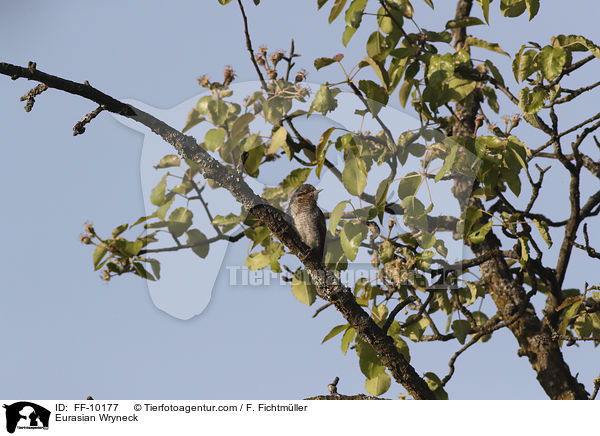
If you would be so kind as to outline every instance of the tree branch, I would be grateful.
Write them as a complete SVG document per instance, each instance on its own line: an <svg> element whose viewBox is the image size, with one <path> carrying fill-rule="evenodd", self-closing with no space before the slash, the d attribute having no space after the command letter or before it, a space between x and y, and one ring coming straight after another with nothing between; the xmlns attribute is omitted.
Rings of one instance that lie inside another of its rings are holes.
<svg viewBox="0 0 600 436"><path fill-rule="evenodd" d="M206 178L210 178L229 191L236 200L248 211L257 217L305 266L321 297L333 303L343 316L355 329L359 337L373 347L382 363L387 367L396 381L402 384L415 399L436 399L425 381L405 359L396 347L394 343L361 307L350 290L342 284L340 280L317 259L310 255L310 249L302 241L295 229L289 223L281 211L267 204L265 200L255 194L239 174L233 174L206 151L199 146L193 137L185 135L153 116L105 94L88 85L80 84L41 72L34 68L29 69L6 63L0 63L0 74L7 75L14 79L21 77L41 82L50 87L83 97L105 106L107 110L127 117L146 126L170 144L184 157L198 164Z"/></svg>

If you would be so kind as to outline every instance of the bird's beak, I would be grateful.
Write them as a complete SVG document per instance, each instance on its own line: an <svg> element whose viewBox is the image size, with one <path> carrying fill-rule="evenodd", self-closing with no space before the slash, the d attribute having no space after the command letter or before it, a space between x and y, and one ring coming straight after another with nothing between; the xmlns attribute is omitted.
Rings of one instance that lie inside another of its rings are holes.
<svg viewBox="0 0 600 436"><path fill-rule="evenodd" d="M314 193L314 195L316 195L323 191L323 189L318 189L320 190L315 190Z"/></svg>

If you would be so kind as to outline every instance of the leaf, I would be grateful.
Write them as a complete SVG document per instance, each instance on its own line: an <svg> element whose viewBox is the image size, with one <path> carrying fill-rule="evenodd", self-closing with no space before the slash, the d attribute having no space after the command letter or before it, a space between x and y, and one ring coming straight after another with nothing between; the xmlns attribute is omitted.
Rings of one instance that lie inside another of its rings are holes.
<svg viewBox="0 0 600 436"><path fill-rule="evenodd" d="M134 275L135 274L145 279L153 281L157 281L156 280L152 275L152 274L147 271L144 267L142 263L137 262L133 262L134 271Z"/></svg>
<svg viewBox="0 0 600 436"><path fill-rule="evenodd" d="M384 88L387 92L389 84L389 77L388 73L383 64L380 63L369 57L365 57L363 60L367 62L373 69L380 80Z"/></svg>
<svg viewBox="0 0 600 436"><path fill-rule="evenodd" d="M230 212L229 214L225 216L219 215L215 216L212 221L212 224L222 227L223 233L227 233L234 228L243 221L243 217Z"/></svg>
<svg viewBox="0 0 600 436"><path fill-rule="evenodd" d="M342 338L341 343L341 349L343 354L346 355L348 349L350 344L354 339L355 335L355 330L353 327L349 327L345 332Z"/></svg>
<svg viewBox="0 0 600 436"><path fill-rule="evenodd" d="M115 237L119 235L125 231L130 226L127 224L122 224L114 229L112 232L112 236Z"/></svg>
<svg viewBox="0 0 600 436"><path fill-rule="evenodd" d="M456 320L452 322L452 328L455 335L460 344L464 344L467 336L471 329L469 322L465 320Z"/></svg>
<svg viewBox="0 0 600 436"><path fill-rule="evenodd" d="M388 391L391 385L391 378L386 372L382 372L382 373L375 377L370 379L367 379L365 383L365 388L368 393L373 396L379 396L383 394Z"/></svg>
<svg viewBox="0 0 600 436"><path fill-rule="evenodd" d="M322 341L322 344L341 333L343 331L347 329L349 325L347 324L343 324L345 325L339 325L332 328L330 332L326 335Z"/></svg>
<svg viewBox="0 0 600 436"><path fill-rule="evenodd" d="M317 70L332 64L335 63L335 60L331 58L321 57L320 58L316 58L314 61L314 65Z"/></svg>
<svg viewBox="0 0 600 436"><path fill-rule="evenodd" d="M489 8L490 0L479 0L480 5L481 5L484 17L485 20L488 25L489 23Z"/></svg>
<svg viewBox="0 0 600 436"><path fill-rule="evenodd" d="M156 210L156 217L161 220L161 221L165 219L167 213L174 201L174 197L171 197L162 205Z"/></svg>
<svg viewBox="0 0 600 436"><path fill-rule="evenodd" d="M331 10L328 21L331 23L337 18L342 11L345 5L347 0L335 0L334 4Z"/></svg>
<svg viewBox="0 0 600 436"><path fill-rule="evenodd" d="M469 35L466 39L467 44L472 47L477 47L505 55L510 57L510 55L502 49L498 43L491 43L481 39Z"/></svg>
<svg viewBox="0 0 600 436"><path fill-rule="evenodd" d="M324 116L329 112L334 111L337 107L338 103L335 97L335 93L326 85L321 85L319 90L316 94L309 110L309 114L315 111L320 113Z"/></svg>
<svg viewBox="0 0 600 436"><path fill-rule="evenodd" d="M178 237L184 234L187 229L191 226L193 217L193 213L189 210L183 207L181 207L176 209L170 214L168 223L168 227L169 231L173 236Z"/></svg>
<svg viewBox="0 0 600 436"><path fill-rule="evenodd" d="M515 58L513 66L513 69L515 73L515 76L518 81L522 81L528 78L532 73L538 69L536 61L537 53L535 50L531 49L526 51L525 51Z"/></svg>
<svg viewBox="0 0 600 436"><path fill-rule="evenodd" d="M381 362L375 351L371 345L357 339L356 350L359 357L359 366L361 371L367 379L374 378L380 374L385 372L385 366Z"/></svg>
<svg viewBox="0 0 600 436"><path fill-rule="evenodd" d="M336 234L337 226L342 215L345 209L346 205L350 203L350 201L343 201L338 203L333 210L330 215L329 222L329 231L334 237Z"/></svg>
<svg viewBox="0 0 600 436"><path fill-rule="evenodd" d="M180 165L180 160L179 156L175 155L165 155L159 162L156 166L154 166L155 169L171 167L176 167Z"/></svg>
<svg viewBox="0 0 600 436"><path fill-rule="evenodd" d="M182 133L185 133L192 128L201 122L205 120L205 117L201 116L200 113L196 107L193 107L187 115L186 122L183 129L182 128Z"/></svg>
<svg viewBox="0 0 600 436"><path fill-rule="evenodd" d="M161 206L167 201L165 195L166 185L166 181L167 175L164 175L157 185L153 189L151 193L150 200L153 205L157 206Z"/></svg>
<svg viewBox="0 0 600 436"><path fill-rule="evenodd" d="M205 140L206 148L210 151L216 151L223 145L226 135L226 131L222 127L217 129L212 129L208 130L205 136Z"/></svg>
<svg viewBox="0 0 600 436"><path fill-rule="evenodd" d="M459 28L463 28L471 26L481 25L486 24L482 20L476 17L466 17L461 19L455 20L451 20L447 22L445 28L448 29Z"/></svg>
<svg viewBox="0 0 600 436"><path fill-rule="evenodd" d="M519 107L524 113L529 114L534 114L538 112L543 108L545 100L549 97L547 93L542 87L535 87L531 92L527 86L520 91L519 96Z"/></svg>
<svg viewBox="0 0 600 436"><path fill-rule="evenodd" d="M565 335L568 326L571 319L577 314L582 303L582 299L580 298L573 303L565 313L563 318L559 326L558 333L560 335ZM562 340L560 340L560 346L562 346Z"/></svg>
<svg viewBox="0 0 600 436"><path fill-rule="evenodd" d="M414 13L414 9L409 0L386 0L387 3L395 9L399 10L403 16L409 19L413 17Z"/></svg>
<svg viewBox="0 0 600 436"><path fill-rule="evenodd" d="M212 99L208 102L207 107L208 115L213 125L218 126L222 125L225 121L227 116L228 108L227 104L221 99L216 100Z"/></svg>
<svg viewBox="0 0 600 436"><path fill-rule="evenodd" d="M367 104L370 111L374 116L378 113L383 106L387 104L389 96L385 89L374 82L370 80L359 80L359 88L365 95L367 99Z"/></svg>
<svg viewBox="0 0 600 436"><path fill-rule="evenodd" d="M544 77L550 81L556 78L562 71L567 59L566 51L562 48L558 47L546 46L539 53L537 62Z"/></svg>
<svg viewBox="0 0 600 436"><path fill-rule="evenodd" d="M322 168L325 161L325 156L328 149L329 139L332 133L336 128L335 126L327 129L323 133L316 148L316 155L315 157L317 165L315 169L315 174L320 178Z"/></svg>
<svg viewBox="0 0 600 436"><path fill-rule="evenodd" d="M267 150L267 154L273 154L276 152L286 143L287 135L288 134L286 129L284 126L280 126L275 132L272 136L271 144L269 146Z"/></svg>
<svg viewBox="0 0 600 436"><path fill-rule="evenodd" d="M525 0L501 0L500 8L503 16L508 17L517 17L521 15L525 12L526 8L526 4Z"/></svg>
<svg viewBox="0 0 600 436"><path fill-rule="evenodd" d="M365 224L348 222L343 227L340 236L340 240L344 254L350 261L354 261L358 252L361 243L368 236L368 228Z"/></svg>
<svg viewBox="0 0 600 436"><path fill-rule="evenodd" d="M344 169L342 173L342 181L347 191L352 195L358 196L361 195L365 188L367 183L367 172L365 163L360 156L356 156L354 152L351 152L347 155Z"/></svg>
<svg viewBox="0 0 600 436"><path fill-rule="evenodd" d="M221 5L225 5L231 2L233 0L218 0Z"/></svg>
<svg viewBox="0 0 600 436"><path fill-rule="evenodd" d="M103 258L108 251L106 247L105 247L103 243L100 243L95 249L93 255L93 261L94 269L97 271L101 267L100 265Z"/></svg>
<svg viewBox="0 0 600 436"><path fill-rule="evenodd" d="M346 26L344 31L342 35L342 42L344 46L345 48L356 31L357 29L353 27L349 26Z"/></svg>
<svg viewBox="0 0 600 436"><path fill-rule="evenodd" d="M388 313L388 309L385 305L381 304L372 308L371 316L376 323L381 326L384 324L387 319Z"/></svg>
<svg viewBox="0 0 600 436"><path fill-rule="evenodd" d="M487 223L483 224L476 228L473 232L469 234L469 239L471 242L476 244L481 243L484 241L487 234L491 230L492 226L492 220L490 219Z"/></svg>
<svg viewBox="0 0 600 436"><path fill-rule="evenodd" d="M358 29L361 23L364 10L367 4L367 0L353 0L346 12L345 17L345 21L347 26L355 30Z"/></svg>
<svg viewBox="0 0 600 436"><path fill-rule="evenodd" d="M202 258L206 258L209 252L210 245L207 243L207 239L205 235L200 231L196 229L191 229L186 232L187 240L187 244L202 244L191 248L193 249L191 250L197 255Z"/></svg>
<svg viewBox="0 0 600 436"><path fill-rule="evenodd" d="M297 300L304 304L308 306L312 305L316 299L316 289L312 281L305 280L307 273L303 271L300 271L294 275L291 286L293 295L295 296Z"/></svg>
<svg viewBox="0 0 600 436"><path fill-rule="evenodd" d="M400 88L399 93L399 101L402 107L405 108L409 96L412 88L413 86L413 81L414 80L410 79L409 80L405 80Z"/></svg>
<svg viewBox="0 0 600 436"><path fill-rule="evenodd" d="M415 172L409 172L406 176L402 178L398 186L398 195L400 199L403 199L410 196L414 196L417 192L422 182L422 178L421 175Z"/></svg>
<svg viewBox="0 0 600 436"><path fill-rule="evenodd" d="M327 3L328 0L317 0L318 8L319 9L321 9L323 5Z"/></svg>
<svg viewBox="0 0 600 436"><path fill-rule="evenodd" d="M443 390L442 382L436 374L432 372L428 372L424 374L429 388L436 396L437 400L448 400L448 395L444 389Z"/></svg>
<svg viewBox="0 0 600 436"><path fill-rule="evenodd" d="M426 318L422 318L416 322L412 322L414 315L412 315L407 318L407 323L409 323L405 329L405 332L409 335L409 339L417 343L421 338L424 332L429 324L429 322Z"/></svg>
<svg viewBox="0 0 600 436"><path fill-rule="evenodd" d="M536 16L538 12L540 7L540 3L539 0L526 0L526 6L528 13L529 17L529 21L530 21Z"/></svg>
<svg viewBox="0 0 600 436"><path fill-rule="evenodd" d="M245 264L250 270L255 271L261 270L267 267L271 262L271 255L267 252L263 250L263 251L257 253L253 253L247 256L246 261L245 259Z"/></svg>
<svg viewBox="0 0 600 436"><path fill-rule="evenodd" d="M552 241L548 230L548 226L546 222L541 221L537 219L533 220L542 238L548 246L549 249L552 245Z"/></svg>

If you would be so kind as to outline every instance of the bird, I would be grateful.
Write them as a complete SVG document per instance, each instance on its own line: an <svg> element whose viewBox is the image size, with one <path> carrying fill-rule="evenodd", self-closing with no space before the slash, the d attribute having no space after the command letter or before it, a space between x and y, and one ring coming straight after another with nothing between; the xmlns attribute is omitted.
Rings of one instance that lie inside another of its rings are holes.
<svg viewBox="0 0 600 436"><path fill-rule="evenodd" d="M323 213L317 204L317 199L318 195L322 190L317 190L312 184L303 184L299 186L291 197L288 209L293 221L294 226L304 243L310 247L310 256L322 262L325 249L326 229L325 218Z"/></svg>

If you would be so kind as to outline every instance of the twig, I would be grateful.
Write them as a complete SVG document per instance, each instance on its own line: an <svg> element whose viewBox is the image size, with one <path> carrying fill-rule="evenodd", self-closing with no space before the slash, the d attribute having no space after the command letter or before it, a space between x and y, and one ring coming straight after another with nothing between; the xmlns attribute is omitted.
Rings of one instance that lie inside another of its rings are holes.
<svg viewBox="0 0 600 436"><path fill-rule="evenodd" d="M414 296L409 296L397 305L390 313L383 327L382 326L383 331L387 333L397 314L404 308L409 304L414 302L418 299Z"/></svg>
<svg viewBox="0 0 600 436"><path fill-rule="evenodd" d="M105 109L103 105L101 105L94 110L83 117L82 120L76 123L73 129L73 137L84 133L86 129L85 125L89 123L101 112Z"/></svg>
<svg viewBox="0 0 600 436"><path fill-rule="evenodd" d="M267 84L255 58L255 55L253 50L250 36L248 26L248 22L243 5L241 0L237 0L243 18L244 26L244 31L246 42L247 49L250 55L251 60L255 68L257 74L261 83L262 88L267 92Z"/></svg>

